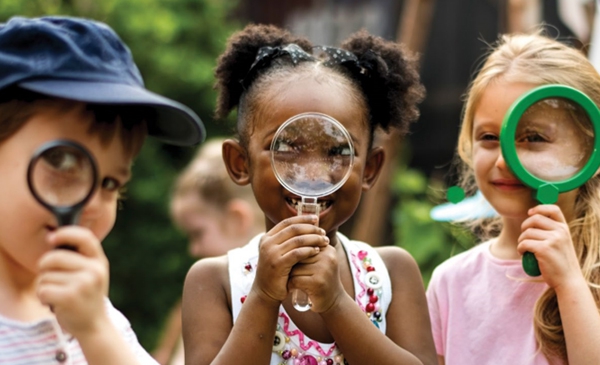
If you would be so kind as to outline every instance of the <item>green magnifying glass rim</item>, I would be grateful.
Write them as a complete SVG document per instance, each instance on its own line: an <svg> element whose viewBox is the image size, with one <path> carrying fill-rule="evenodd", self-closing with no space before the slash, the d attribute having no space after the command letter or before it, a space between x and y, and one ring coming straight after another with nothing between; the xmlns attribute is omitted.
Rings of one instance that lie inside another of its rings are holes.
<svg viewBox="0 0 600 365"><path fill-rule="evenodd" d="M563 85L550 84L537 87L524 94L511 105L503 121L500 134L500 143L503 156L507 164L516 177L529 187L536 190L545 185L553 185L560 194L577 188L582 185L594 175L600 165L600 153L598 153L600 146L600 111L594 102L584 93L574 88ZM524 112L532 105L540 100L549 98L561 98L570 100L581 106L587 114L592 124L594 132L594 146L591 156L583 168L576 175L561 181L547 181L539 178L530 173L522 164L518 157L514 141L518 124Z"/></svg>

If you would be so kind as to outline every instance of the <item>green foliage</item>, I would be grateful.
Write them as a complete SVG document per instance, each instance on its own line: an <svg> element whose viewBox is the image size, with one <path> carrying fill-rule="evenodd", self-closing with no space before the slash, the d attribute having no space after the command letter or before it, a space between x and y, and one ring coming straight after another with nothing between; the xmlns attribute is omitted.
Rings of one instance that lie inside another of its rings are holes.
<svg viewBox="0 0 600 365"><path fill-rule="evenodd" d="M223 51L227 37L240 26L228 17L236 3L235 1L205 0L0 0L0 22L14 16L72 15L104 21L117 32L130 48L148 89L176 100L190 107L202 118L211 137L228 133L228 127L214 124L211 117L217 95L212 88L213 74L217 56ZM168 213L169 190L176 174L188 161L194 152L194 148L180 148L162 144L149 138L133 167L133 177L115 227L103 244L111 265L111 300L129 319L143 346L148 349L153 349L169 310L180 296L185 275L193 261L187 254L187 240L173 228Z"/></svg>
<svg viewBox="0 0 600 365"><path fill-rule="evenodd" d="M419 265L426 286L428 283L434 268L448 258L473 246L474 238L470 232L461 227L452 224L434 221L430 216L430 212L434 205L434 201L441 202L444 189L440 181L428 181L422 172L402 166L397 171L392 182L392 189L398 197L398 204L393 208L392 215L396 243L410 252Z"/></svg>

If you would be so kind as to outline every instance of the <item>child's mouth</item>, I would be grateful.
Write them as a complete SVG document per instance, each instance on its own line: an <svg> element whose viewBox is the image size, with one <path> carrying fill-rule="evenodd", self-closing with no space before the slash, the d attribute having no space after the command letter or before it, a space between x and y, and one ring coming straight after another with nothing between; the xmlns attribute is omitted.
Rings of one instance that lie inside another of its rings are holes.
<svg viewBox="0 0 600 365"><path fill-rule="evenodd" d="M285 198L286 202L295 210L298 211L300 207L301 202L301 198ZM330 200L318 200L318 204L321 212L328 208L332 205L332 201Z"/></svg>

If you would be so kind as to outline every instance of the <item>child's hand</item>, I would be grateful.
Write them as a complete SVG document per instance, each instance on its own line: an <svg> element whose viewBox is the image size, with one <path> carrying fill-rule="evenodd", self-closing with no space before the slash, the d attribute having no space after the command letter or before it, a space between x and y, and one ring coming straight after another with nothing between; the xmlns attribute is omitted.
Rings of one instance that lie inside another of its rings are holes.
<svg viewBox="0 0 600 365"><path fill-rule="evenodd" d="M50 306L53 310L59 323L64 330L77 338L95 331L108 320L103 299L108 295L109 269L108 261L99 241L90 230L77 226L68 226L59 228L48 235L48 242L54 249L43 255L39 262L39 270L37 294L42 303ZM75 251L58 248L63 245L71 246Z"/></svg>
<svg viewBox="0 0 600 365"><path fill-rule="evenodd" d="M534 253L538 262L543 278L550 287L555 288L566 283L571 279L582 275L571 237L569 228L565 218L559 207L555 205L538 205L528 211L529 217L521 224L522 232L518 240L519 244L517 248L521 255L528 251Z"/></svg>
<svg viewBox="0 0 600 365"><path fill-rule="evenodd" d="M299 262L315 255L328 246L329 240L324 230L316 226L317 218L312 215L303 215L286 219L277 224L262 237L260 244L256 278L253 285L253 290L267 299L280 303L288 296L287 286L290 272L293 266Z"/></svg>
<svg viewBox="0 0 600 365"><path fill-rule="evenodd" d="M311 309L313 312L320 313L328 310L333 307L341 295L347 295L340 280L336 248L329 245L326 247L322 248L320 253L304 260L294 266L290 274L290 289L295 288L305 291L308 295L312 303Z"/></svg>

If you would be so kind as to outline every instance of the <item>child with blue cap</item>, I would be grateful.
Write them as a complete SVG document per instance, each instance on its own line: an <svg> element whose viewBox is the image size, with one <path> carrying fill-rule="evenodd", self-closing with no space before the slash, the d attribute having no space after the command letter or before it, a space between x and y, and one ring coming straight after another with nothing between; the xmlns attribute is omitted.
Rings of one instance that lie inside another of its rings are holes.
<svg viewBox="0 0 600 365"><path fill-rule="evenodd" d="M108 298L109 265L100 243L114 226L119 192L131 177L131 165L148 134L165 142L182 146L197 144L205 138L205 131L200 119L187 107L145 89L139 72L127 47L107 25L90 20L65 17L49 17L33 19L14 17L0 27L0 202L0 364L156 364L141 346L125 317L112 306ZM67 139L84 146L95 158L98 170L98 188L83 208L78 225L60 226L54 216L34 199L26 184L29 159L42 144L55 139ZM74 250L56 249L66 245Z"/></svg>

